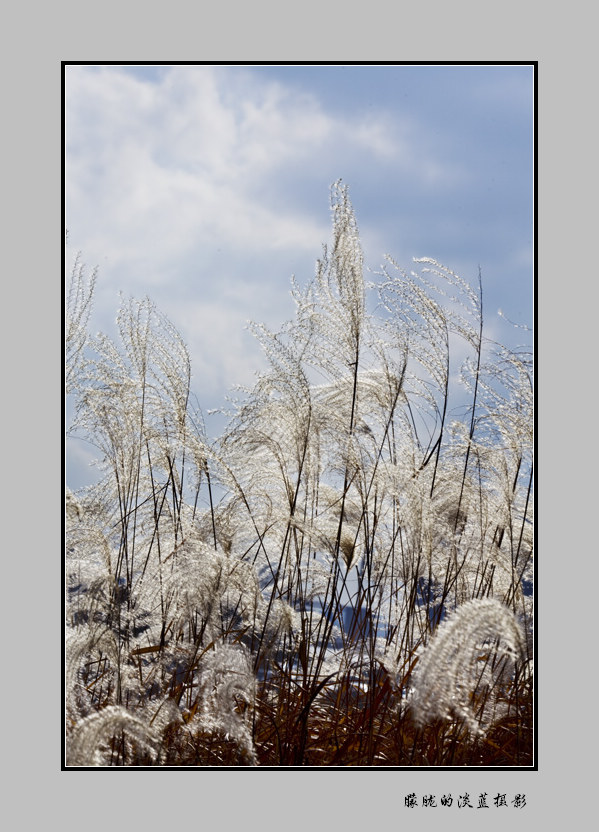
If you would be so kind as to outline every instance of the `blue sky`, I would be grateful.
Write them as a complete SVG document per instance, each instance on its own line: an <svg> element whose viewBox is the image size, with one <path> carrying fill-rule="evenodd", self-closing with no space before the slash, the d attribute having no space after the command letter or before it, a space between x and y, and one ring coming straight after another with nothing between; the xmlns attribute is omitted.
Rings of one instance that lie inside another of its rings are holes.
<svg viewBox="0 0 599 832"><path fill-rule="evenodd" d="M514 345L531 336L508 326L496 313L500 307L511 321L530 326L533 318L533 179L534 73L531 65L187 65L156 66L71 65L65 70L65 196L70 258L79 249L89 267L100 266L91 328L111 332L121 292L138 297L148 294L183 334L192 354L193 388L204 410L219 407L234 384L249 384L263 365L259 348L245 328L248 318L277 328L294 313L288 287L293 273L301 284L310 279L330 231L329 188L340 177L349 187L361 234L366 266L376 272L387 253L408 270L414 257L434 257L475 285L480 264L484 283L487 335ZM68 442L67 477L74 488L84 482L91 454L80 442Z"/></svg>

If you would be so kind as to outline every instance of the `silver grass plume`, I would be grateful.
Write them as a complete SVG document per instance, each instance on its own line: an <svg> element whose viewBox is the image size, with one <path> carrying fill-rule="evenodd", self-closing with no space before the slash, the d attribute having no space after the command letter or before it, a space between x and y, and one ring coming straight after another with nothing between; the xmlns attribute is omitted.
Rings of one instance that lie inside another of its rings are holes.
<svg viewBox="0 0 599 832"><path fill-rule="evenodd" d="M225 739L233 740L246 755L252 764L256 764L256 755L253 743L251 729L244 715L254 705L255 689L255 678L253 674L249 653L243 646L224 643L203 657L200 684L203 695L203 708L199 723L203 730L224 735Z"/></svg>
<svg viewBox="0 0 599 832"><path fill-rule="evenodd" d="M86 271L85 264L81 262L81 255L77 254L73 264L65 311L65 390L66 394L75 392L79 372L83 361L83 354L88 338L86 329L90 314L97 273L97 268L90 275Z"/></svg>
<svg viewBox="0 0 599 832"><path fill-rule="evenodd" d="M349 198L348 188L338 181L331 187L331 207L333 218L333 242L330 248L324 247L323 257L318 260L315 280L309 291L311 303L312 355L305 359L334 378L344 377L349 366L357 369L366 321L365 308L365 287L363 273L363 257L355 214Z"/></svg>
<svg viewBox="0 0 599 832"><path fill-rule="evenodd" d="M100 767L108 764L109 752L107 744L117 731L124 731L135 744L137 751L149 754L152 760L156 760L159 739L155 732L148 725L125 708L120 706L109 706L86 717L77 724L68 743L66 763L69 767L85 767L89 766Z"/></svg>
<svg viewBox="0 0 599 832"><path fill-rule="evenodd" d="M513 612L496 599L474 599L463 604L439 626L433 638L420 657L412 679L413 689L410 705L415 720L420 726L435 719L447 720L461 719L474 734L483 734L493 716L489 709L496 697L496 684L506 678L516 661L522 657L524 648L524 637L520 626ZM472 707L474 693L488 694L492 702L487 701L482 713L476 714Z"/></svg>

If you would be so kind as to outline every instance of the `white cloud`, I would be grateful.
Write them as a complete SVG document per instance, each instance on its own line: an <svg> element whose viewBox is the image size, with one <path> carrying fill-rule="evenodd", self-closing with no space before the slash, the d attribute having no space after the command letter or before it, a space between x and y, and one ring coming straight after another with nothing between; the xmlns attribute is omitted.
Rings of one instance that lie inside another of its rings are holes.
<svg viewBox="0 0 599 832"><path fill-rule="evenodd" d="M74 66L66 67L66 159L65 180L66 214L72 247L82 250L86 263L101 265L92 327L109 331L118 303L117 289L137 297L147 294L174 323L190 347L195 390L203 407L219 406L224 392L236 383L249 384L262 364L258 347L243 328L247 319L260 320L275 328L292 314L288 280L294 272L301 282L313 275L314 263L330 234L327 187L340 176L350 185L367 262L376 269L386 251L409 268L412 256L445 257L438 245L449 240L452 253L479 222L488 230L488 218L473 216L470 230L456 207L463 203L459 188L479 189L483 163L471 165L456 137L476 134L464 124L439 124L433 103L414 96L417 106L410 111L389 97L370 106L368 96L351 97L347 106L327 110L321 98L240 66L169 66L152 82L124 67ZM456 261L446 263L460 271L465 255Z"/></svg>
<svg viewBox="0 0 599 832"><path fill-rule="evenodd" d="M224 384L250 383L256 358L242 329L247 318L281 320L289 315L288 281L298 258L312 277L314 263L330 233L326 190L340 170L369 159L407 165L411 156L406 128L382 114L367 121L362 113L334 116L326 112L313 95L293 91L276 82L260 80L244 69L204 66L170 67L157 83L149 83L119 67L69 66L66 73L66 210L72 245L82 249L87 263L101 263L97 308L101 315L114 317L117 288L127 294L149 294L181 330L192 351L194 372L211 391ZM302 187L307 180L322 181L320 214L301 202ZM281 264L283 254L290 266Z"/></svg>
<svg viewBox="0 0 599 832"><path fill-rule="evenodd" d="M172 67L157 85L138 80L120 68L68 67L66 90L66 200L68 221L83 229L81 236L99 242L103 236L112 256L130 262L135 256L158 266L197 241L221 238L231 249L263 251L273 246L314 250L328 231L286 199L284 213L279 209L284 197L276 181L287 181L292 176L312 175L318 166L346 168L348 157L364 156L412 169L421 147L408 137L407 130L383 114L367 121L360 115L335 118L324 111L313 96L289 92L279 83L257 81L247 73L207 66ZM432 161L421 157L420 165L424 175L429 177Z"/></svg>
<svg viewBox="0 0 599 832"><path fill-rule="evenodd" d="M262 194L264 183L284 166L305 165L334 127L330 119L320 111L312 98L292 99L277 84L263 88L245 83L246 98L235 97L235 84L229 85L229 74L210 67L171 69L161 85L147 84L117 70L71 67L67 75L66 208L72 235L91 258L100 258L108 251L113 262L136 266L150 286L169 262L193 248L220 241L231 251L267 251L272 248L316 249L328 229L294 209L290 201L283 213Z"/></svg>

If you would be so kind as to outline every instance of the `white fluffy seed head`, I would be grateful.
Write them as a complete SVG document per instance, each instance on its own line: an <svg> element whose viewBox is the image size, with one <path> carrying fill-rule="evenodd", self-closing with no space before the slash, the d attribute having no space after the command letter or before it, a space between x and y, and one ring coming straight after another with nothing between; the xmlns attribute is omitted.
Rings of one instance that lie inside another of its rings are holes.
<svg viewBox="0 0 599 832"><path fill-rule="evenodd" d="M441 623L434 636L421 655L413 677L413 693L410 706L415 720L420 726L435 719L462 719L473 733L484 733L485 728L493 718L493 704L497 682L509 674L516 660L522 655L524 640L521 628L512 610L493 599L474 599L460 606L448 619ZM475 693L486 689L489 697L484 711L478 714L472 709L472 698Z"/></svg>

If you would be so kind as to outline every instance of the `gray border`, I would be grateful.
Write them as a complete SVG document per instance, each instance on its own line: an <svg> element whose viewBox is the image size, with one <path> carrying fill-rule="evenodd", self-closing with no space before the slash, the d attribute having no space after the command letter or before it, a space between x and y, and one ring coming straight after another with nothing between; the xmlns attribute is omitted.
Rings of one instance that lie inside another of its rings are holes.
<svg viewBox="0 0 599 832"><path fill-rule="evenodd" d="M510 808L508 821L517 829L541 820L574 821L593 811L588 755L593 744L586 723L593 688L578 671L594 656L569 633L569 618L576 619L576 633L593 631L561 589L570 580L574 590L585 573L572 575L577 555L592 554L593 537L583 532L592 492L576 488L572 460L585 460L591 426L583 422L594 403L581 383L582 333L594 330L583 321L585 290L574 303L572 289L583 278L578 262L594 214L585 185L595 153L591 82L595 76L592 20L578 10L576 32L566 49L567 23L545 5L507 2L498 10L476 3L440 4L433 15L431 5L389 12L389 3L369 3L368 16L342 2L285 7L279 2L196 7L173 1L166 11L138 3L89 6L73 3L12 10L6 23L8 50L2 80L5 106L3 140L8 186L5 191L8 263L4 286L8 295L3 332L5 361L5 483L9 573L3 577L10 603L5 625L5 717L10 730L4 759L11 772L8 794L18 801L19 825L35 827L54 818L68 831L84 825L93 830L112 822L122 828L132 823L156 830L172 823L302 829L309 825L357 830L380 822L399 827L415 811L418 828L438 828L439 816L434 810L405 810L402 799L407 792L525 791L529 805L519 813ZM134 60L171 54L182 60L390 60L539 60L539 195L538 366L541 372L537 429L541 462L539 549L540 624L539 772L440 772L371 771L165 772L150 784L140 771L100 783L82 773L60 772L60 502L60 331L61 310L58 274L62 241L60 217L60 60ZM481 828L479 817L451 811L444 822ZM499 809L483 828L506 826ZM568 572L559 568L562 557L568 556Z"/></svg>

